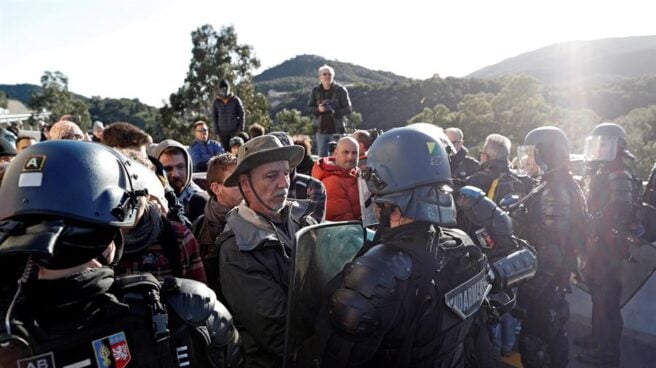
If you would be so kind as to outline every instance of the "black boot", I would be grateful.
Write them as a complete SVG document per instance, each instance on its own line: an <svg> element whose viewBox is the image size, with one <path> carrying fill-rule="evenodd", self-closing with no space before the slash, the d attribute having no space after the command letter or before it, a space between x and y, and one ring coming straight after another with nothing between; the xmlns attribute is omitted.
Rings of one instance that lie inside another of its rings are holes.
<svg viewBox="0 0 656 368"><path fill-rule="evenodd" d="M594 349L598 346L597 345L592 336L593 335L587 335L579 337L573 339L573 344L578 347L580 348L587 349Z"/></svg>
<svg viewBox="0 0 656 368"><path fill-rule="evenodd" d="M607 367L619 367L620 363L619 355L613 354L603 353L595 349L595 350L580 352L576 357L578 361L594 366Z"/></svg>

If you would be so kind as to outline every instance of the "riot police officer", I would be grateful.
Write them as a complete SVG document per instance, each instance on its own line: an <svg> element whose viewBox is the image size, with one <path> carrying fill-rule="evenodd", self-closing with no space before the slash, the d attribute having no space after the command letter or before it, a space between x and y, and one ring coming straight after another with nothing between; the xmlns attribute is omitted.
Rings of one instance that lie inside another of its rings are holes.
<svg viewBox="0 0 656 368"><path fill-rule="evenodd" d="M368 152L368 167L363 175L373 196L379 218L378 243L346 266L336 280L337 287L330 295L325 316L331 328L323 337L321 367L460 367L464 365L463 340L477 312L490 289L487 273L488 267L486 257L464 232L442 227L456 223L455 203L451 193L451 176L448 157L440 138L423 124L389 130L378 138ZM408 165L406 157L413 157L414 165Z"/></svg>
<svg viewBox="0 0 656 368"><path fill-rule="evenodd" d="M8 305L0 305L0 315L6 316L5 323L0 329L0 366L37 367L87 366L124 367L128 365L143 367L168 367L194 365L221 367L240 365L239 336L232 323L232 318L210 289L195 281L169 278L160 284L151 274L139 274L116 278L111 267L120 259L123 245L120 229L134 226L136 214L147 200L148 188L142 184L146 170L136 171L137 164L105 146L79 141L50 141L30 147L17 156L8 169L0 193L0 260L26 265L17 287L0 290L14 289L15 295Z"/></svg>
<svg viewBox="0 0 656 368"><path fill-rule="evenodd" d="M641 182L636 178L630 164L635 159L628 149L625 130L619 125L612 123L603 123L596 126L586 139L584 156L588 173L588 196L587 200L593 235L588 248L587 260L583 272L592 296L592 336L574 340L576 344L586 349L577 357L582 361L598 365L618 365L620 360L620 341L623 325L620 296L622 292L619 274L620 261L627 255L629 244L627 236L641 236L642 228L637 213L639 203Z"/></svg>
<svg viewBox="0 0 656 368"><path fill-rule="evenodd" d="M519 343L523 367L565 367L568 362L568 344L565 325L569 317L569 307L564 294L568 291L570 274L577 271L577 247L583 243L584 235L585 201L582 191L571 176L568 166L569 157L568 138L560 128L547 126L534 129L527 134L518 153L523 162L531 166L537 165L541 171L540 183L534 193L530 194L523 207L513 213L519 236L528 240L538 251L538 271L534 278L520 286L518 293L518 304L523 314L523 320Z"/></svg>

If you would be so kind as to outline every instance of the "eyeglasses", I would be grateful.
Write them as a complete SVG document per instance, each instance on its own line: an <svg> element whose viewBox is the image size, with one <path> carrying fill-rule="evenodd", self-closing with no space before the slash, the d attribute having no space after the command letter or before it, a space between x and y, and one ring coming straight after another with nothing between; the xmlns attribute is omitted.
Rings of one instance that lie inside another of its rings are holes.
<svg viewBox="0 0 656 368"><path fill-rule="evenodd" d="M208 132L208 129L196 129L196 132L200 132L204 133Z"/></svg>

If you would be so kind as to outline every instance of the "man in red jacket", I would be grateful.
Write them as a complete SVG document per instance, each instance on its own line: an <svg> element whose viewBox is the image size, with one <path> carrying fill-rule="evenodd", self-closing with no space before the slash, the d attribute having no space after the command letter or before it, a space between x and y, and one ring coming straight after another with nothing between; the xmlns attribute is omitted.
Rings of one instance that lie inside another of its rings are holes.
<svg viewBox="0 0 656 368"><path fill-rule="evenodd" d="M361 218L361 213L359 200L357 179L356 175L358 163L359 151L358 143L353 137L343 137L338 142L334 157L326 157L321 159L316 162L312 170L312 176L320 180L325 186L327 195L326 206L326 220L335 221L357 220Z"/></svg>

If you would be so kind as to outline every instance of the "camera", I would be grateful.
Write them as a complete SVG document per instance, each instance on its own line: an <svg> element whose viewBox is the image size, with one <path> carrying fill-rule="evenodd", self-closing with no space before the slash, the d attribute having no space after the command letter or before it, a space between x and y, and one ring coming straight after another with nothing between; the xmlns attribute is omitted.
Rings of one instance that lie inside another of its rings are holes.
<svg viewBox="0 0 656 368"><path fill-rule="evenodd" d="M322 101L321 105L323 105L327 113L328 112L333 112L332 100L326 99Z"/></svg>

